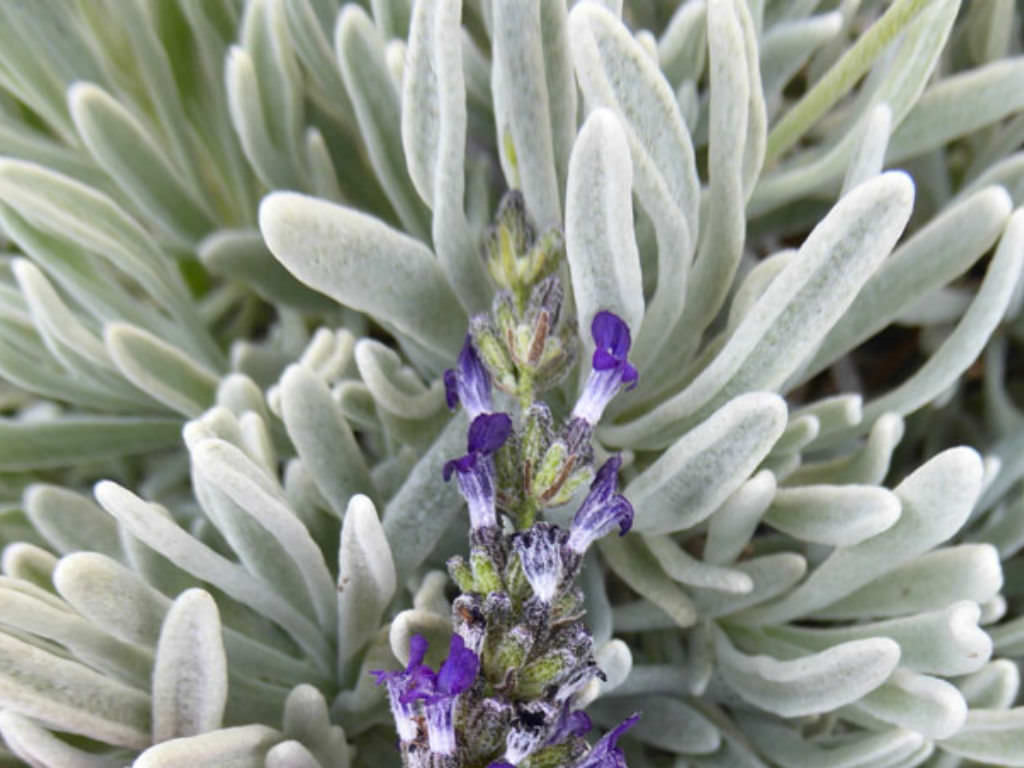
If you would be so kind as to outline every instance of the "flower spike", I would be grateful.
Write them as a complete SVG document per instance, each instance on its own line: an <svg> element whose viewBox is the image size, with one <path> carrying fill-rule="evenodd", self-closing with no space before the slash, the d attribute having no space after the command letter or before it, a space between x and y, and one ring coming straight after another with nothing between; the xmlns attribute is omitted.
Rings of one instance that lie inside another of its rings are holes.
<svg viewBox="0 0 1024 768"><path fill-rule="evenodd" d="M582 555L593 542L609 533L618 525L621 536L631 528L634 514L632 506L626 497L616 492L618 471L621 465L621 457L613 456L606 461L598 471L591 485L591 489L573 519L567 545L575 553Z"/></svg>
<svg viewBox="0 0 1024 768"><path fill-rule="evenodd" d="M471 335L467 334L455 369L449 369L444 372L445 395L448 407L454 410L461 401L471 421L481 414L491 412L491 382L490 377L473 344Z"/></svg>
<svg viewBox="0 0 1024 768"><path fill-rule="evenodd" d="M596 425L608 404L624 384L631 388L635 386L638 379L637 369L628 361L627 356L631 343L630 331L625 322L612 312L602 310L595 315L590 329L596 346L592 360L592 368L582 393L572 413L572 417L582 419L592 426Z"/></svg>

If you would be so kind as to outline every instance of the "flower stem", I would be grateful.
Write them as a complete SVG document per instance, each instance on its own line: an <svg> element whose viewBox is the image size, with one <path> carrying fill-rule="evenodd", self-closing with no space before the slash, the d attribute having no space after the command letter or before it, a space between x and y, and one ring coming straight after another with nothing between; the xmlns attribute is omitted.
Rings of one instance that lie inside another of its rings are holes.
<svg viewBox="0 0 1024 768"><path fill-rule="evenodd" d="M913 19L931 0L897 0L793 107L786 114L768 136L764 163L765 168L800 139L810 127L856 84L883 50Z"/></svg>

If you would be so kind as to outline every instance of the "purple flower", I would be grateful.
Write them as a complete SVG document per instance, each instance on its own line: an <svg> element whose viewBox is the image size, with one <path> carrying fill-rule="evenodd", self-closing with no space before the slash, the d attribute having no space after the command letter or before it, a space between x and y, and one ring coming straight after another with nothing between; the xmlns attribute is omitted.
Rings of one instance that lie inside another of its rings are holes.
<svg viewBox="0 0 1024 768"><path fill-rule="evenodd" d="M458 695L472 686L479 670L479 657L465 646L462 637L457 634L451 638L449 654L436 673L422 662L428 646L427 640L422 635L414 635L410 642L410 660L405 670L394 671L376 670L372 672L377 678L377 684L386 683L400 739L405 742L413 741L417 734L417 702L421 700L426 722L428 739L432 753L449 755L455 752L454 716Z"/></svg>
<svg viewBox="0 0 1024 768"><path fill-rule="evenodd" d="M596 346L592 360L592 368L582 393L572 413L572 417L581 418L592 426L598 422L606 406L624 384L635 386L638 376L637 369L628 362L627 355L631 342L630 330L621 318L609 311L599 311L594 318L590 329Z"/></svg>
<svg viewBox="0 0 1024 768"><path fill-rule="evenodd" d="M471 420L491 410L491 385L490 376L474 348L471 335L467 334L455 368L444 371L444 380L447 406L453 410L461 402Z"/></svg>
<svg viewBox="0 0 1024 768"><path fill-rule="evenodd" d="M571 768L627 768L624 754L617 746L617 742L623 733L631 727L639 718L639 714L635 713L629 717L600 739L582 759Z"/></svg>
<svg viewBox="0 0 1024 768"><path fill-rule="evenodd" d="M565 542L565 535L558 527L543 523L537 523L531 528L516 537L513 542L513 546L520 559L524 574L534 593L544 603L549 605L556 595L565 575L562 554L562 547Z"/></svg>
<svg viewBox="0 0 1024 768"><path fill-rule="evenodd" d="M375 675L377 685L386 684L393 715L400 740L406 742L415 740L418 729L417 719L418 714L414 701L408 699L408 695L421 688L426 682L433 679L434 671L422 663L429 643L422 635L414 635L410 641L410 656L408 666L403 670L372 670L371 674Z"/></svg>
<svg viewBox="0 0 1024 768"><path fill-rule="evenodd" d="M621 465L621 457L613 456L606 461L598 471L591 485L591 489L573 519L567 544L569 548L581 556L593 542L609 533L618 525L621 536L631 528L634 512L631 504L623 495L616 493L618 471Z"/></svg>
<svg viewBox="0 0 1024 768"><path fill-rule="evenodd" d="M460 491L468 503L472 530L497 526L495 507L495 470L492 455L506 440L511 430L511 419L505 413L481 414L474 418L470 426L467 443L467 454L457 459L450 460L444 465L443 474L445 481L450 480L452 474L456 472Z"/></svg>

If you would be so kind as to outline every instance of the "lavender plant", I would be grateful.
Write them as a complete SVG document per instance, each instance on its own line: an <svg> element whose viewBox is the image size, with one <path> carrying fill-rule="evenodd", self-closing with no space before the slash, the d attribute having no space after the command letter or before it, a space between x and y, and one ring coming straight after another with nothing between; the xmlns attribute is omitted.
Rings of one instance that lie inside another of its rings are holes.
<svg viewBox="0 0 1024 768"><path fill-rule="evenodd" d="M213 765L295 768L384 766L431 754L430 714L453 715L434 735L440 762L540 764L546 748L571 765L811 767L1024 765L1018 660L1024 655L1021 396L1024 98L1020 8L1011 0L578 0L37 0L0 2L0 503L0 765L136 768ZM629 534L586 540L624 516L623 497L635 512ZM466 551L466 532L492 526L497 533ZM574 669L591 678L563 700ZM410 689L399 695L397 729L388 684ZM583 737L583 708L603 738ZM536 629L541 608L564 618ZM483 637L471 608L492 623Z"/></svg>

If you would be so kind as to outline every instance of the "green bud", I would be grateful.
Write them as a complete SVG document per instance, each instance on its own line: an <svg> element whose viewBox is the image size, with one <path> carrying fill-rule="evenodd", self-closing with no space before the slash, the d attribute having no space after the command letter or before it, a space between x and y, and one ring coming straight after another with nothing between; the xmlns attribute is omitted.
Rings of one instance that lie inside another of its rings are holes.
<svg viewBox="0 0 1024 768"><path fill-rule="evenodd" d="M503 679L508 670L515 670L520 668L526 660L533 643L533 633L523 625L513 626L508 632L503 633L490 654L490 662L495 671L500 670L500 674L494 676L498 679Z"/></svg>
<svg viewBox="0 0 1024 768"><path fill-rule="evenodd" d="M514 366L503 345L486 319L475 318L471 324L471 332L474 344L479 355L491 375L495 385L504 391L514 394L517 389L517 379Z"/></svg>
<svg viewBox="0 0 1024 768"><path fill-rule="evenodd" d="M508 594L516 603L520 603L531 595L532 591L526 578L518 555L515 554L510 557L505 570L505 582Z"/></svg>
<svg viewBox="0 0 1024 768"><path fill-rule="evenodd" d="M556 270L565 255L565 242L561 231L557 229L551 229L540 236L521 262L520 278L524 284L532 286Z"/></svg>
<svg viewBox="0 0 1024 768"><path fill-rule="evenodd" d="M546 506L551 507L557 507L565 504L569 502L578 488L592 482L594 474L592 467L588 466L583 466L570 473L566 480L557 491L546 500Z"/></svg>
<svg viewBox="0 0 1024 768"><path fill-rule="evenodd" d="M470 567L472 572L474 591L486 594L503 590L502 581L497 567L492 558L482 549L474 549L470 557Z"/></svg>
<svg viewBox="0 0 1024 768"><path fill-rule="evenodd" d="M461 556L456 555L450 558L447 562L447 569L452 579L463 593L469 593L474 591L475 581L472 571Z"/></svg>
<svg viewBox="0 0 1024 768"><path fill-rule="evenodd" d="M526 768L561 768L574 762L577 756L574 752L572 744L563 743L541 749L531 754L527 760L520 765Z"/></svg>
<svg viewBox="0 0 1024 768"><path fill-rule="evenodd" d="M522 668L518 677L516 694L522 698L536 698L544 695L549 687L557 683L571 667L574 660L569 652L562 649L555 649L541 656Z"/></svg>
<svg viewBox="0 0 1024 768"><path fill-rule="evenodd" d="M565 441L557 440L550 444L541 461L536 468L529 491L532 498L542 506L558 506L554 499L560 496L562 490L574 467L578 457L569 453Z"/></svg>

